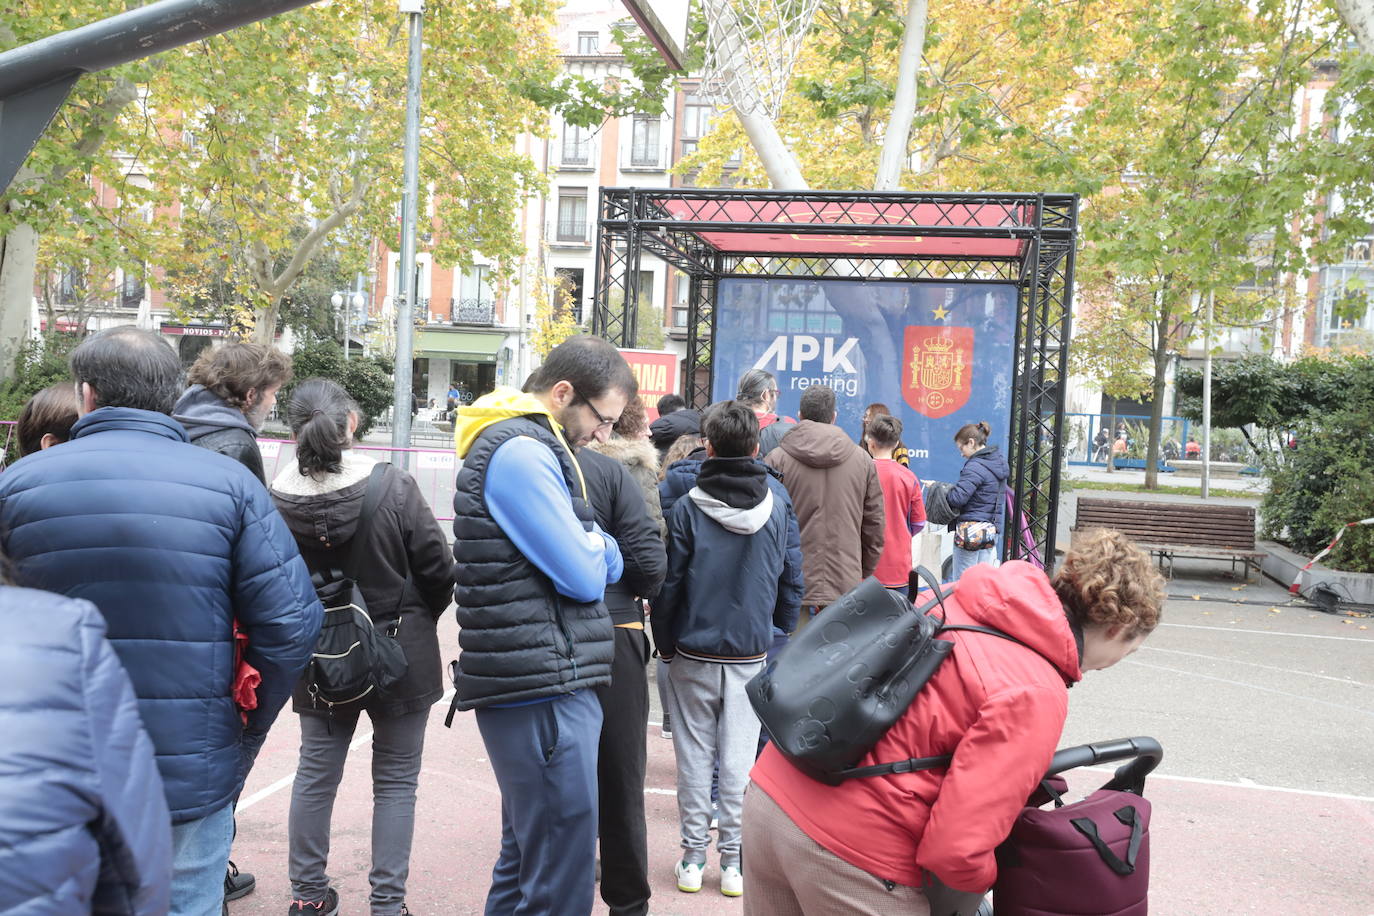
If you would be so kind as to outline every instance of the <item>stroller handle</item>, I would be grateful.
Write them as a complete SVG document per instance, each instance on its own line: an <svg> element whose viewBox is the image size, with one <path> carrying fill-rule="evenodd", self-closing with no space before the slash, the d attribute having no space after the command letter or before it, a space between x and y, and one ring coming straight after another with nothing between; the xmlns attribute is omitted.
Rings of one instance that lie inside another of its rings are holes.
<svg viewBox="0 0 1374 916"><path fill-rule="evenodd" d="M1100 742L1061 749L1055 753L1046 776L1053 776L1074 768L1131 759L1129 763L1117 769L1112 779L1101 788L1142 794L1145 778L1162 761L1163 751L1158 741L1150 737L1135 737Z"/></svg>

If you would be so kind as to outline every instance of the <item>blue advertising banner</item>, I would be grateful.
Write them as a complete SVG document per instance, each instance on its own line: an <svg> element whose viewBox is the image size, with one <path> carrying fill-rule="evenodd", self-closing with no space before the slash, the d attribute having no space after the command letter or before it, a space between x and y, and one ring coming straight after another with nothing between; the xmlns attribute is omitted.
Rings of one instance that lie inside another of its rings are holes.
<svg viewBox="0 0 1374 916"><path fill-rule="evenodd" d="M714 349L714 400L733 398L741 375L753 368L766 369L777 377L780 390L779 413L796 418L802 392L811 385L827 384L836 391L838 423L857 442L864 409L879 402L903 422L903 441L912 452L911 467L923 480L956 480L964 461L954 443L954 435L963 424L985 420L993 431L991 443L1005 450L1010 413L1017 289L1011 284L725 278L719 282Z"/></svg>

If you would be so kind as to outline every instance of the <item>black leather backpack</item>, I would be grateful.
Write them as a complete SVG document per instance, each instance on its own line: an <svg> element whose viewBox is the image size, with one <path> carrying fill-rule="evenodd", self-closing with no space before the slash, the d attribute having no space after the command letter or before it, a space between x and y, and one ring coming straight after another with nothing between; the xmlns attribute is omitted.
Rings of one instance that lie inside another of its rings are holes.
<svg viewBox="0 0 1374 916"><path fill-rule="evenodd" d="M988 627L945 624L943 609L944 592L929 571L921 567L916 572L932 589L930 600L918 608L871 577L819 613L746 687L751 702L769 738L789 761L811 777L833 786L849 779L948 766L951 756L913 758L865 767L855 766L904 712L955 645L937 636L948 629L980 632L1024 644L1003 632ZM930 613L939 606L940 617Z"/></svg>
<svg viewBox="0 0 1374 916"><path fill-rule="evenodd" d="M312 704L329 708L365 700L393 685L403 677L409 667L404 652L396 637L400 624L399 615L394 621L378 625L374 623L356 580L374 516L382 495L382 481L388 465L379 462L369 475L357 529L350 543L347 571L330 570L325 574L317 572L312 575L312 583L324 608L322 627L314 652L303 676Z"/></svg>

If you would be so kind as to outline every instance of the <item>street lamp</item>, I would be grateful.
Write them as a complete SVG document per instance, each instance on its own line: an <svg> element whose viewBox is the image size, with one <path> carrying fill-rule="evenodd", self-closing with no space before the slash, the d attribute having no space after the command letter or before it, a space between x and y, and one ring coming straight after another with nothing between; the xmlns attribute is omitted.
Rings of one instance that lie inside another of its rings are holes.
<svg viewBox="0 0 1374 916"><path fill-rule="evenodd" d="M366 304L366 298L362 292L335 291L331 298L331 302L335 309L344 308L344 355L346 360L350 359L351 318L352 310L357 309L361 315L362 310Z"/></svg>

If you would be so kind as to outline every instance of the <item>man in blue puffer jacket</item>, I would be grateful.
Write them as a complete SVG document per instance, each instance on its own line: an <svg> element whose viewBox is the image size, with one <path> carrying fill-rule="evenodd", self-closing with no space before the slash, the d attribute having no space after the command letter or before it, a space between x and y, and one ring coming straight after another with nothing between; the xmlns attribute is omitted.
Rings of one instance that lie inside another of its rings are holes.
<svg viewBox="0 0 1374 916"><path fill-rule="evenodd" d="M59 913L92 913L107 916L158 916L168 911L172 836L162 784L128 677L104 635L105 625L95 606L40 591L0 585L0 623L7 635L0 645L0 733L6 736L0 744L0 912L17 916Z"/></svg>
<svg viewBox="0 0 1374 916"><path fill-rule="evenodd" d="M82 413L67 444L26 457L0 475L0 539L22 583L91 601L105 617L110 640L133 682L141 716L155 748L173 824L172 914L220 914L232 828L231 804L254 757L315 646L323 613L293 539L261 484L238 461L189 444L184 429L168 416L182 389L182 369L174 351L152 333L124 326L97 334L79 345L70 359ZM235 672L233 621L248 634L246 660L262 674L256 702L244 725L230 693Z"/></svg>

